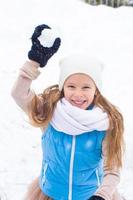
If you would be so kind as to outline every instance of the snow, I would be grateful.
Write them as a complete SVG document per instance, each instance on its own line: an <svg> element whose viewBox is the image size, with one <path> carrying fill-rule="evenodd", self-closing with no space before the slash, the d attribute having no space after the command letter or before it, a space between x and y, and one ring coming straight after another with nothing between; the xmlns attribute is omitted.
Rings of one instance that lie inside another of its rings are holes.
<svg viewBox="0 0 133 200"><path fill-rule="evenodd" d="M52 47L52 45L53 45L56 38L60 37L60 33L59 35L57 31L57 34L55 29L55 31L52 29L44 29L41 34L38 38L39 42L40 40L41 45L43 45L45 47Z"/></svg>
<svg viewBox="0 0 133 200"><path fill-rule="evenodd" d="M0 83L1 93L0 104L1 108L0 123L0 195L2 199L19 200L23 199L27 186L39 174L41 166L41 131L29 125L27 117L15 103L10 95L13 84L18 74L19 69L26 60L31 44L30 38L35 26L45 23L59 31L62 40L62 44L60 49L56 55L52 57L45 69L41 69L42 73L38 79L32 85L36 92L40 92L49 85L57 83L58 79L58 62L61 57L69 53L85 51L92 55L98 56L104 63L105 67L103 75L103 93L109 100L120 108L125 120L125 131L126 151L124 159L124 166L122 173L121 182L119 186L120 192L129 200L133 200L132 182L133 176L133 159L132 155L133 149L132 132L133 128L132 117L133 105L132 107L133 97L132 91L133 79L132 69L133 61L132 57L133 47L133 42L132 38L133 32L133 13L131 7L122 7L115 9L103 5L99 6L91 6L86 4L79 0L40 0L39 2L36 0L18 0L8 1L6 0L1 2L0 13L0 22L1 26L0 41L1 48L0 49L1 60L0 69Z"/></svg>

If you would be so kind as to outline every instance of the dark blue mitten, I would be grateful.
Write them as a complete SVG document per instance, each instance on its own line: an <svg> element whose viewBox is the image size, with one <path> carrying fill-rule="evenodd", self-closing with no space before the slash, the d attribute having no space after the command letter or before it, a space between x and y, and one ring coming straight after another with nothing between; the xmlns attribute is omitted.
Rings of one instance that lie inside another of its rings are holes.
<svg viewBox="0 0 133 200"><path fill-rule="evenodd" d="M59 37L55 38L55 39L51 47L43 46L38 38L39 37L41 36L43 30L46 29L48 30L49 28L50 30L52 29L48 26L44 24L37 26L35 29L33 34L31 38L32 42L32 46L30 51L28 53L28 58L31 60L38 62L40 65L40 67L44 67L47 63L49 59L53 56L54 53L56 53L60 45L61 41L61 39Z"/></svg>
<svg viewBox="0 0 133 200"><path fill-rule="evenodd" d="M105 199L99 196L94 195L94 196L91 197L87 200L105 200Z"/></svg>

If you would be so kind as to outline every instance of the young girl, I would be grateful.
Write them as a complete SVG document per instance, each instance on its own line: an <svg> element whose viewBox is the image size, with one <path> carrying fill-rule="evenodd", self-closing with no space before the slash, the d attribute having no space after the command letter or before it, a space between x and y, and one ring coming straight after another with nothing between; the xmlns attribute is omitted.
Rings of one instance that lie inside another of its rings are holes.
<svg viewBox="0 0 133 200"><path fill-rule="evenodd" d="M102 63L98 60L94 58L90 58L85 55L71 55L66 57L60 61L60 74L59 85L55 85L45 89L43 93L38 95L33 92L30 88L32 81L37 78L40 73L38 68L45 66L48 60L58 49L60 45L60 38L57 38L51 48L44 47L38 39L44 29L51 28L45 25L39 25L35 30L32 36L32 47L28 55L29 59L20 70L19 76L12 91L12 95L16 102L28 115L32 124L42 129L42 149L43 153L41 173L33 182L29 188L25 199L28 200L99 200L123 200L117 191L117 186L120 180L120 175L119 171L122 166L123 140L123 134L124 130L123 123L123 117L116 107L109 102L101 93L101 75L103 67Z"/></svg>

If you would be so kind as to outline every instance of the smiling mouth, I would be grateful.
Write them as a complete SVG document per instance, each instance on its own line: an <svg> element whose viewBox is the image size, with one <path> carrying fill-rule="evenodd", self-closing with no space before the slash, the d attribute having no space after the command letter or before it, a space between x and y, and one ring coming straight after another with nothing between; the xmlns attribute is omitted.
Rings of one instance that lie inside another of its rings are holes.
<svg viewBox="0 0 133 200"><path fill-rule="evenodd" d="M86 102L86 100L82 101L72 100L72 102L74 105L81 106Z"/></svg>

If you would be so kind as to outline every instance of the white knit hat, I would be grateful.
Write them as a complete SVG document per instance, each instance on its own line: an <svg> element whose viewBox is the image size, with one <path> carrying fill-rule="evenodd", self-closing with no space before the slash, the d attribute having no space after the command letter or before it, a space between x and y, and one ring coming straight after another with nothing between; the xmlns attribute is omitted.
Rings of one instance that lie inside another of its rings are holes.
<svg viewBox="0 0 133 200"><path fill-rule="evenodd" d="M71 75L77 73L81 73L89 75L92 78L96 85L99 90L101 90L102 84L102 79L101 79L103 68L103 63L96 58L92 57L87 56L89 55L75 54L77 55L71 55L64 58L59 62L60 69L59 86L59 90L61 91L63 87L65 80Z"/></svg>

